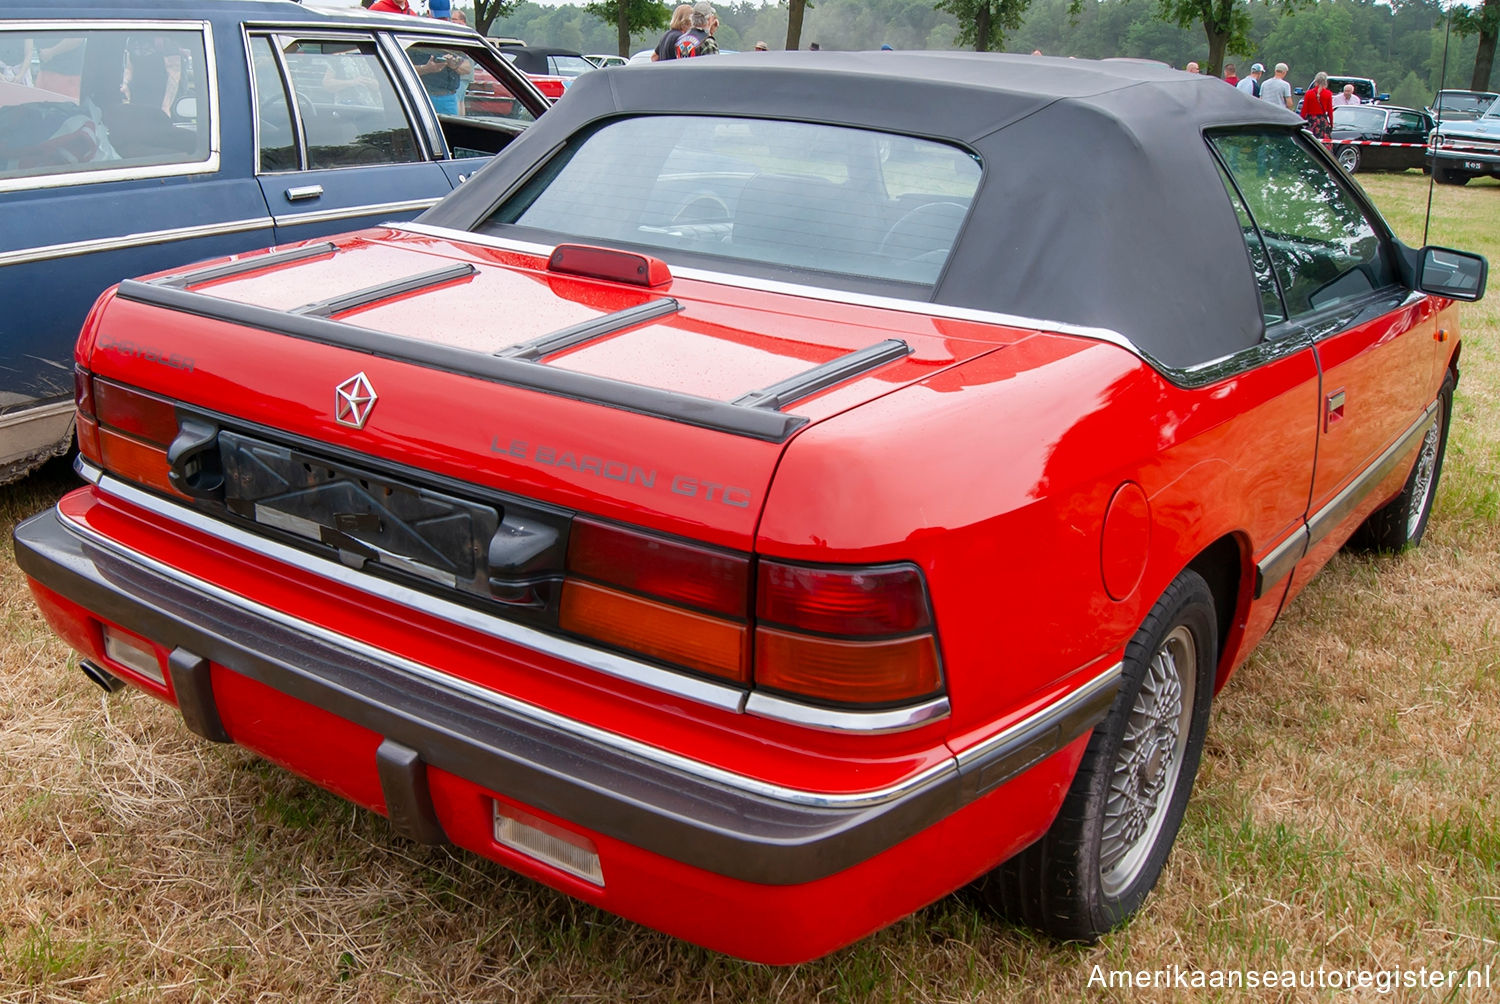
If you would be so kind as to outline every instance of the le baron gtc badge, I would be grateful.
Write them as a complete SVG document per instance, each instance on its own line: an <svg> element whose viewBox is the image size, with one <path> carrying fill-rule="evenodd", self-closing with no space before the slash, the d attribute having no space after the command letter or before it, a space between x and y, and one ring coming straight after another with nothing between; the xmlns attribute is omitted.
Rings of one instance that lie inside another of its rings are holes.
<svg viewBox="0 0 1500 1004"><path fill-rule="evenodd" d="M336 386L335 418L338 423L357 429L363 429L376 403L378 397L365 374L361 372Z"/></svg>

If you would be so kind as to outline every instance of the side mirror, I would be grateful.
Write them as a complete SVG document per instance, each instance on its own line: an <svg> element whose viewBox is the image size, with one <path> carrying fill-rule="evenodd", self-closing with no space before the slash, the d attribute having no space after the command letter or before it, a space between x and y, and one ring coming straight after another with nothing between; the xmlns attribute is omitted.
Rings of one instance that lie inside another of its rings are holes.
<svg viewBox="0 0 1500 1004"><path fill-rule="evenodd" d="M178 99L173 106L174 114L177 119L191 121L197 119L197 100L195 96L187 96Z"/></svg>
<svg viewBox="0 0 1500 1004"><path fill-rule="evenodd" d="M1422 249L1416 284L1420 291L1457 300L1478 301L1484 294L1487 276L1487 261L1483 256L1445 248L1429 246Z"/></svg>
<svg viewBox="0 0 1500 1004"><path fill-rule="evenodd" d="M1379 102L1388 102L1390 99L1390 94L1384 93L1377 96L1375 100Z"/></svg>

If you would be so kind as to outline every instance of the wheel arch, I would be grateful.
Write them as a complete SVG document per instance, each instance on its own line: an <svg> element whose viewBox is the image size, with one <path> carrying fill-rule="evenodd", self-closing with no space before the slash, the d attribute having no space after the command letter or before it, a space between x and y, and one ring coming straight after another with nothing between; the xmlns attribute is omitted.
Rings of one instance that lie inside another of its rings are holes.
<svg viewBox="0 0 1500 1004"><path fill-rule="evenodd" d="M1231 533L1218 538L1201 551L1186 567L1200 575L1208 586L1214 602L1217 632L1216 670L1214 692L1218 692L1228 678L1233 659L1228 657L1240 639L1235 627L1244 623L1243 607L1248 603L1245 544L1238 535Z"/></svg>

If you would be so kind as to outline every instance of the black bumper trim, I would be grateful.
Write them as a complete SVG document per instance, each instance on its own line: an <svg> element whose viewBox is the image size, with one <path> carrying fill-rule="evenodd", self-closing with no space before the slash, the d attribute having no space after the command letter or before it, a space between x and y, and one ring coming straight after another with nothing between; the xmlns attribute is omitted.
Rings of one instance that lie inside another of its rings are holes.
<svg viewBox="0 0 1500 1004"><path fill-rule="evenodd" d="M822 806L795 804L699 776L532 718L371 657L358 646L340 646L162 573L128 552L83 536L51 509L19 524L13 533L17 563L28 577L108 621L167 646L177 647L364 727L414 753L413 770L426 764L452 773L496 793L656 854L733 879L775 885L799 884L829 876L889 849L956 811L977 795L973 772L981 772L988 791L1056 751L1096 723L1067 708L1025 730L1037 739L1023 751L1010 746L934 773L927 782L872 805ZM415 781L395 781L406 822L422 817L423 796L406 791Z"/></svg>
<svg viewBox="0 0 1500 1004"><path fill-rule="evenodd" d="M391 739L385 739L376 750L377 770L390 821L399 834L424 844L440 845L448 842L431 800L425 765L417 751Z"/></svg>
<svg viewBox="0 0 1500 1004"><path fill-rule="evenodd" d="M227 743L232 741L222 725L212 691L209 661L181 647L176 647L168 657L168 670L179 710L188 729L203 738L217 743Z"/></svg>

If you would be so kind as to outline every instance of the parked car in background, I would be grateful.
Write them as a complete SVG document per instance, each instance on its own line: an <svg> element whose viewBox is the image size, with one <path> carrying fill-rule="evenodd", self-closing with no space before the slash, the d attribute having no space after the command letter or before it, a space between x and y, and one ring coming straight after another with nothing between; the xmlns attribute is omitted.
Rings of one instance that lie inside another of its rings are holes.
<svg viewBox="0 0 1500 1004"><path fill-rule="evenodd" d="M1471 120L1443 121L1430 133L1430 140L1433 176L1440 183L1462 185L1474 178L1483 176L1500 177L1500 100L1496 100L1479 118Z"/></svg>
<svg viewBox="0 0 1500 1004"><path fill-rule="evenodd" d="M599 68L582 54L573 50L541 46L517 46L508 44L499 46L502 54L531 79L541 92L553 101L558 100L569 86L581 75Z"/></svg>
<svg viewBox="0 0 1500 1004"><path fill-rule="evenodd" d="M100 300L79 340L76 375L83 487L15 530L15 556L48 620L107 688L126 682L174 705L199 736L239 743L390 819L410 839L464 847L586 901L716 950L768 963L794 963L835 950L977 878L998 909L1063 939L1095 939L1140 909L1172 850L1205 742L1212 699L1301 589L1345 542L1396 552L1422 540L1441 472L1461 345L1458 301L1484 294L1485 260L1458 251L1407 248L1292 115L1205 78L1156 65L972 53L792 52L719 57L590 74L487 169L416 221L127 281Z"/></svg>
<svg viewBox="0 0 1500 1004"><path fill-rule="evenodd" d="M70 445L72 430L71 353L86 312L101 291L123 277L168 266L417 215L512 140L548 106L540 94L472 31L440 21L346 11L327 13L261 0L116 2L69 0L44 4L22 1L0 14L0 43L34 53L31 71L0 82L0 444L0 480L14 479Z"/></svg>
<svg viewBox="0 0 1500 1004"><path fill-rule="evenodd" d="M1432 106L1426 110L1435 118L1444 121L1456 121L1473 120L1479 117L1500 98L1500 93L1494 92L1450 89L1438 91Z"/></svg>
<svg viewBox="0 0 1500 1004"><path fill-rule="evenodd" d="M615 54L588 54L584 57L599 68L603 68L627 65L628 61L626 57Z"/></svg>
<svg viewBox="0 0 1500 1004"><path fill-rule="evenodd" d="M1389 100L1390 94L1378 92L1374 79L1363 77L1339 75L1329 75L1327 85L1334 94L1341 93L1346 84L1353 84L1354 92L1363 104L1380 103ZM1298 95L1304 94L1311 85L1311 81L1307 87L1295 88L1294 93Z"/></svg>
<svg viewBox="0 0 1500 1004"><path fill-rule="evenodd" d="M1434 124L1433 119L1424 111L1388 105L1349 105L1334 107L1331 139L1324 143L1346 171L1403 170L1426 167L1427 137Z"/></svg>

